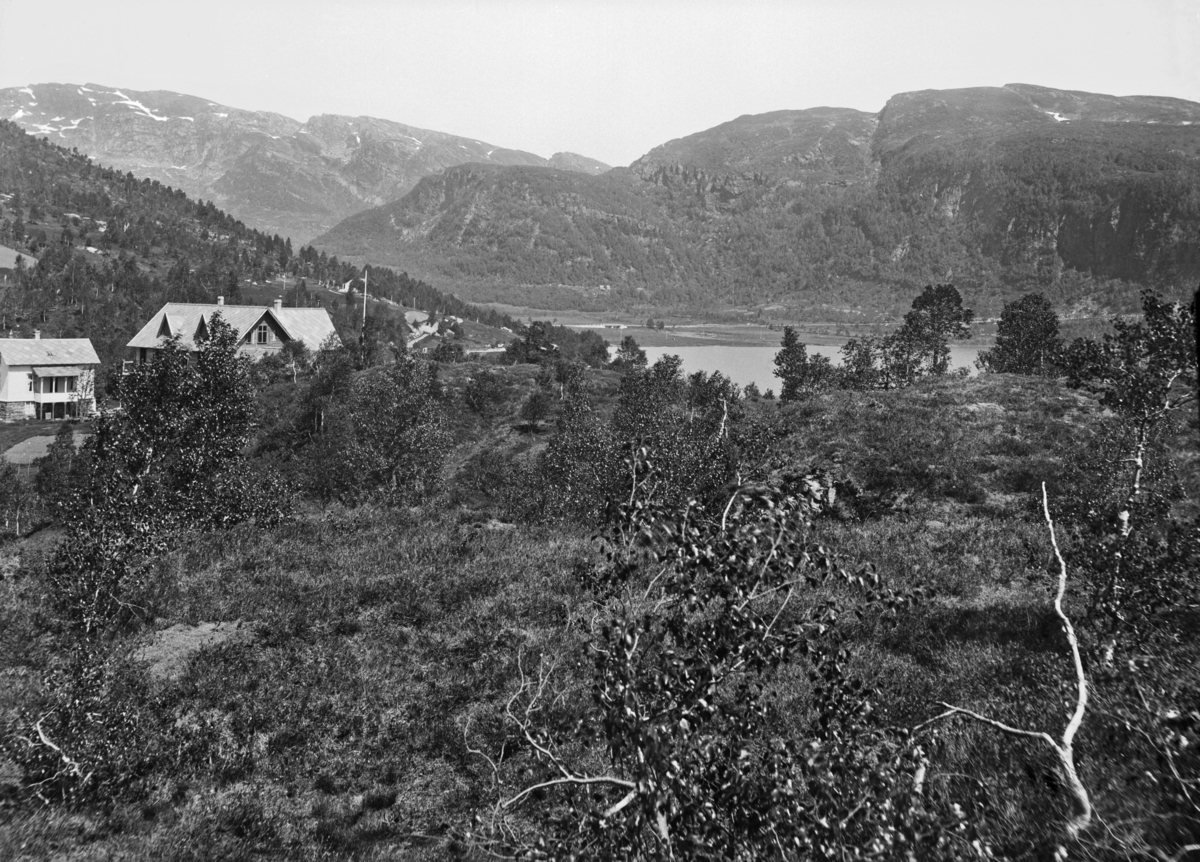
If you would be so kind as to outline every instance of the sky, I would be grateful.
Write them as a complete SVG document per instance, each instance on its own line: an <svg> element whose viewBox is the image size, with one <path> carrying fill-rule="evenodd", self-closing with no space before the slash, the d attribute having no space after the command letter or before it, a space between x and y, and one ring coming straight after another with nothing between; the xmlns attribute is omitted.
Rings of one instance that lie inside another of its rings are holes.
<svg viewBox="0 0 1200 862"><path fill-rule="evenodd" d="M896 92L1023 83L1112 94L1171 96L1200 102L1200 0L952 0L431 0L152 0L54 1L0 0L0 87L93 82L127 90L173 90L243 109L273 111L301 120L320 113L375 116L543 155L566 150L624 166L658 145L746 114L828 105L878 112Z"/></svg>

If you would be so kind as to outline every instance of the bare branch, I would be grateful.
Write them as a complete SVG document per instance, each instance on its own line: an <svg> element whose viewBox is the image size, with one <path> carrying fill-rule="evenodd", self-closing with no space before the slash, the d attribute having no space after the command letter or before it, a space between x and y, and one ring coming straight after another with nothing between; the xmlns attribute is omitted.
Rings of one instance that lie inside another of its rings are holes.
<svg viewBox="0 0 1200 862"><path fill-rule="evenodd" d="M1066 782L1071 792L1075 810L1066 828L1069 837L1074 840L1091 822L1092 810L1089 796L1077 773L1074 762L1072 745L1074 737L1081 726L1088 702L1088 686L1075 630L1063 608L1067 579L1067 568L1058 545L1053 522L1049 509L1046 487L1043 481L1042 486L1043 509L1055 556L1059 563L1060 571L1054 605L1055 612L1061 621L1069 644L1076 677L1078 694L1074 711L1064 730L1061 742L1057 742L1048 733L1017 728L968 709L941 702L946 711L916 727L916 731L934 722L958 715L963 715L1007 734L1041 740L1051 747L1057 756Z"/></svg>
<svg viewBox="0 0 1200 862"><path fill-rule="evenodd" d="M1067 568L1057 542L1053 521L1050 514L1045 482L1042 486L1043 508L1053 549L1060 566L1060 574L1057 593L1054 605L1056 613L1061 620L1070 646L1077 682L1078 691L1076 709L1064 732L1062 744L1069 757L1073 739L1082 722L1088 701L1088 687L1077 637L1071 622L1065 613L1062 604L1065 594L1067 578Z"/></svg>
<svg viewBox="0 0 1200 862"><path fill-rule="evenodd" d="M604 812L603 817L608 818L618 813L630 803L636 797L636 790L632 790L619 801Z"/></svg>
<svg viewBox="0 0 1200 862"><path fill-rule="evenodd" d="M939 706L947 707L947 711L936 718L926 722L918 727L922 727L937 720L956 714L960 714L993 727L1007 734L1032 738L1044 741L1056 749L1059 747L1047 732L1025 730L1011 726L968 709L955 706L942 702L938 702Z"/></svg>
<svg viewBox="0 0 1200 862"><path fill-rule="evenodd" d="M730 498L723 511L721 522L721 529L723 533L726 528L727 519L731 508L733 504L741 494L741 488L739 487Z"/></svg>
<svg viewBox="0 0 1200 862"><path fill-rule="evenodd" d="M515 796L502 803L502 807L507 808L515 804L531 793L544 788L567 784L582 786L595 785L605 785L621 787L631 791L636 791L636 783L610 776L589 777L585 776L570 776L565 778L554 779L531 786L523 790Z"/></svg>

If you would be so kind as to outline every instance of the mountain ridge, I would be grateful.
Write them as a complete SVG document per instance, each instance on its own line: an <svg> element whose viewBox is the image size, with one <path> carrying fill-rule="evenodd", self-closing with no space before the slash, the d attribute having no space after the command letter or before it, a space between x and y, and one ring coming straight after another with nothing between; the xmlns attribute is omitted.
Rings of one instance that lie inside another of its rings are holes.
<svg viewBox="0 0 1200 862"><path fill-rule="evenodd" d="M1157 97L1120 97L1018 84L897 94L875 115L851 109L819 108L744 116L653 148L628 168L566 182L550 173L498 167L488 172L456 168L425 178L404 198L361 213L313 241L319 247L351 258L364 254L450 286L476 299L549 308L784 304L823 314L896 313L920 284L955 279L987 310L999 311L999 300L1033 288L1057 295L1062 304L1096 303L1114 308L1136 303L1137 289L1200 277L1200 126L1200 104Z"/></svg>
<svg viewBox="0 0 1200 862"><path fill-rule="evenodd" d="M165 90L141 91L91 84L37 84L0 90L0 116L115 168L183 189L192 196L211 200L251 226L302 243L354 213L401 197L424 176L464 162L521 165L549 165L552 159L474 139L373 117L320 114L302 122L279 114L235 108L198 97ZM584 156L560 153L558 166L595 174L608 166Z"/></svg>

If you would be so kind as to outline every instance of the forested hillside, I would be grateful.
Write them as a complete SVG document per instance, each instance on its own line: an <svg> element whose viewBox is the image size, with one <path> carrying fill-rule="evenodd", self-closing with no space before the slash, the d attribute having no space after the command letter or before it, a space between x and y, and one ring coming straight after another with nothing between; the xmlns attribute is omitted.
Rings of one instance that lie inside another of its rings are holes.
<svg viewBox="0 0 1200 862"><path fill-rule="evenodd" d="M1172 287L1200 276L1200 124L1200 105L1180 100L1064 92L1028 85L900 94L877 115L829 107L746 116L656 148L630 166L595 178L521 169L461 167L426 179L401 200L357 215L315 241L316 247L345 256L400 263L434 282L451 281L475 298L559 308L627 308L646 303L669 307L784 306L813 318L851 320L896 315L919 284L951 277L983 315L996 315L1002 302L1034 288L1047 294L1058 307L1083 313L1136 309L1139 286Z"/></svg>
<svg viewBox="0 0 1200 862"><path fill-rule="evenodd" d="M30 136L14 124L0 120L0 243L24 254L23 264L0 281L0 329L28 337L35 327L48 337L90 337L106 367L120 360L128 340L164 302L212 302L222 294L230 304L263 303L282 294L288 305L326 305L346 342L362 341L361 305L328 292L327 287L361 289L363 270L307 246L294 250L290 241L250 229L209 202L192 201L183 191L96 165L84 156ZM518 327L509 318L475 308L400 273L378 267L370 272L370 296L496 326ZM377 303L371 306L367 331L383 334L402 326L395 306Z"/></svg>

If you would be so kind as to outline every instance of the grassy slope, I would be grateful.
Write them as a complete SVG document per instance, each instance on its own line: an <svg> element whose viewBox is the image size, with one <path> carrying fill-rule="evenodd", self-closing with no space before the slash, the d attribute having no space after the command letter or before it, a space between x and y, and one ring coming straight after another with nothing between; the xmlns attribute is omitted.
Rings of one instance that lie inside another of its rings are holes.
<svg viewBox="0 0 1200 862"><path fill-rule="evenodd" d="M588 702L588 668L571 669L592 615L573 572L596 558L585 526L482 528L487 510L333 510L266 533L246 528L194 541L165 564L176 582L154 627L238 619L253 635L199 651L178 677L156 682L146 706L163 729L186 727L199 755L150 776L151 794L145 805L72 810L30 807L0 809L0 858L117 858L442 858L449 824L464 824L488 799L487 772L467 750L465 726L474 744L494 753L502 749L499 712L515 685L517 654L551 653L564 659L568 702ZM927 583L938 597L886 626L857 631L856 668L874 688L889 721L908 726L932 715L931 699L946 699L1054 731L1063 720L1057 683L1067 667L1060 635L1049 610L1048 541L1033 504L1038 481L1058 477L1068 452L1086 442L1097 405L1052 381L986 376L932 383L903 392L828 395L787 410L791 459L836 465L877 502L875 514L862 520L822 522L821 531L850 561L871 560L893 584ZM991 778L1007 825L1018 832L1061 804L1060 796L1038 781L1041 753L973 728L947 727L930 740L934 781L964 785ZM23 578L5 584L0 613L0 716L33 692L48 648L33 562ZM508 369L510 398L491 428L464 414L455 419L460 449L451 473L482 449L529 450L541 437L512 430L521 395L532 382L530 369ZM1098 802L1116 811L1125 790L1102 787L1100 775L1118 775L1088 724L1079 744L1085 780L1098 788ZM806 699L803 683L785 678L786 702L799 713ZM1023 793L1004 795L1022 769L1033 776ZM452 389L473 367L459 365L443 374ZM1196 464L1194 429L1184 455ZM774 402L757 402L750 410L776 411ZM601 402L611 396L612 380L604 381Z"/></svg>
<svg viewBox="0 0 1200 862"><path fill-rule="evenodd" d="M61 426L61 422L45 420L30 420L10 423L0 423L0 456L17 444L33 437L55 435Z"/></svg>

